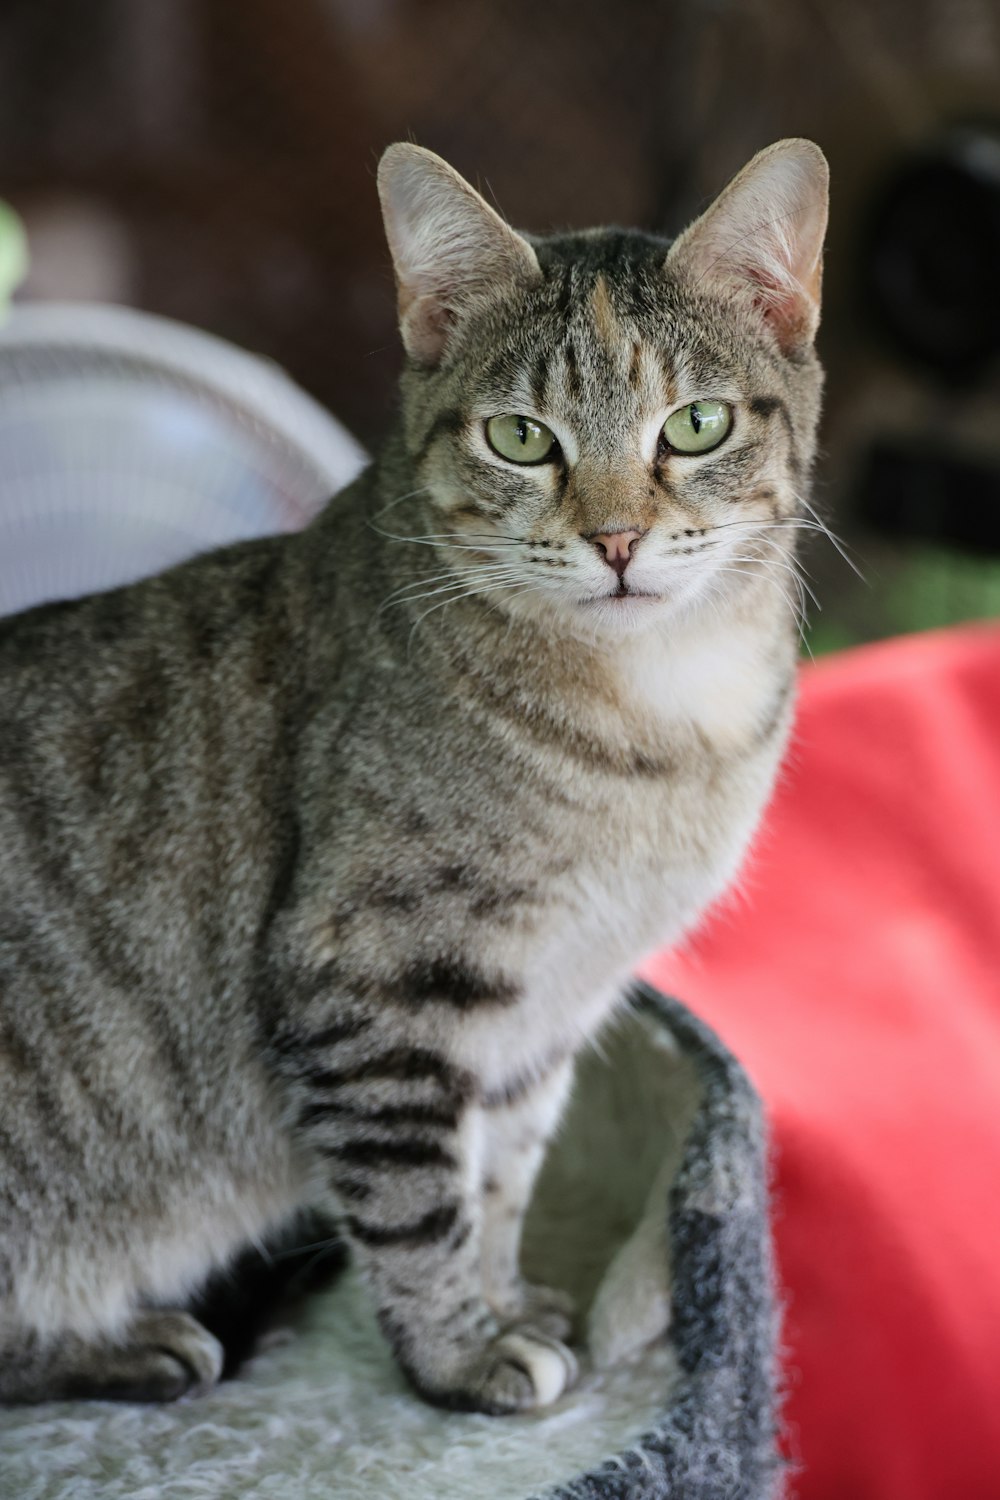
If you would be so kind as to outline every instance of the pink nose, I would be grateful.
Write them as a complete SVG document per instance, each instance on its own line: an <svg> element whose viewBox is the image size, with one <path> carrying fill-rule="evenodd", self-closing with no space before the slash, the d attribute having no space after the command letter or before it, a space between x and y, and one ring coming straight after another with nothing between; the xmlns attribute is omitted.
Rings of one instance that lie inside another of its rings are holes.
<svg viewBox="0 0 1000 1500"><path fill-rule="evenodd" d="M615 570L619 578L623 576L631 558L636 544L646 532L633 530L610 533L591 534L587 539L599 549L608 565Z"/></svg>

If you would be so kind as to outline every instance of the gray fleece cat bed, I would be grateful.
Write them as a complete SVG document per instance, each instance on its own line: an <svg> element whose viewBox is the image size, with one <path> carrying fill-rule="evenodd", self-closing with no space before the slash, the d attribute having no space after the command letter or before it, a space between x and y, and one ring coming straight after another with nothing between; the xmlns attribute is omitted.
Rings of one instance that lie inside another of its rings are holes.
<svg viewBox="0 0 1000 1500"><path fill-rule="evenodd" d="M240 1373L203 1398L160 1409L95 1403L0 1410L0 1494L7 1500L370 1500L521 1500L527 1496L556 1500L653 1500L765 1500L781 1488L775 1444L775 1321L760 1103L742 1070L711 1032L679 1005L637 985L632 1006L594 1052L580 1059L572 1104L542 1174L526 1230L524 1257L529 1274L573 1292L582 1308L586 1350L580 1384L556 1405L528 1416L501 1418L443 1412L426 1405L407 1388L350 1271L285 1317Z"/></svg>

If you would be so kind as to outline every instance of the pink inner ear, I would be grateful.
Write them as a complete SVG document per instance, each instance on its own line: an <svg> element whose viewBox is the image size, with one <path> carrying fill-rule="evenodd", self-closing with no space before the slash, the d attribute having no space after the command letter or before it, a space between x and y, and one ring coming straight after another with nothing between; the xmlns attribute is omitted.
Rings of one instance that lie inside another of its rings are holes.
<svg viewBox="0 0 1000 1500"><path fill-rule="evenodd" d="M770 276L761 266L745 266L745 273L753 286L752 304L774 331L782 348L786 352L812 331L808 294L790 275L787 281Z"/></svg>
<svg viewBox="0 0 1000 1500"><path fill-rule="evenodd" d="M438 361L444 348L449 333L457 319L453 309L439 300L436 295L422 295L410 301L402 320L401 330L407 353L419 364L432 365Z"/></svg>
<svg viewBox="0 0 1000 1500"><path fill-rule="evenodd" d="M753 305L769 318L781 317L791 312L798 300L796 293L790 290L788 284L768 275L758 267L746 267L746 273L755 288L752 298Z"/></svg>

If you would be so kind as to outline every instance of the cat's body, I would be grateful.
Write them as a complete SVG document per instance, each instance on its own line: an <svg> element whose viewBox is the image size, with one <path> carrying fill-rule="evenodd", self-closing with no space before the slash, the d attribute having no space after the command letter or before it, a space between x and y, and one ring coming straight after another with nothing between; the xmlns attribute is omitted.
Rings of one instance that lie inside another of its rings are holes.
<svg viewBox="0 0 1000 1500"><path fill-rule="evenodd" d="M165 1396L218 1375L218 1349L180 1309L210 1271L305 1207L332 1198L368 1274L386 1333L418 1387L435 1399L500 1411L553 1399L574 1376L559 1300L523 1287L516 1272L520 1214L568 1085L572 1056L608 1015L640 955L681 935L731 881L773 782L791 714L796 629L782 572L794 552L797 493L811 462L821 377L805 340L786 352L756 312L660 276L666 246L641 236L566 237L531 249L413 148L398 148L402 189L451 193L500 255L522 257L519 316L480 284L463 319L408 279L406 208L386 203L410 359L402 423L375 465L301 534L228 549L131 588L0 623L0 1398L27 1399L76 1392ZM735 441L705 459L662 454L658 412L702 395L732 403ZM481 414L528 409L558 432L565 457L519 471L480 436ZM713 567L714 589L701 588L699 566L721 545Z"/></svg>

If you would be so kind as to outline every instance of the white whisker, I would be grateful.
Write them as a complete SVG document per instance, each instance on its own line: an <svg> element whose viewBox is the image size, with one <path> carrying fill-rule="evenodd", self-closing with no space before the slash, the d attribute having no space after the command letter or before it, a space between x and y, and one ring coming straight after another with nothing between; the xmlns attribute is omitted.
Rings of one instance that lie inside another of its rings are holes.
<svg viewBox="0 0 1000 1500"><path fill-rule="evenodd" d="M821 606L815 593L807 581L803 578L795 565L789 561L770 558L736 555L732 555L729 560L736 562L752 563L756 562L765 567L779 567L790 574L795 581L802 598L807 595L817 609L821 611Z"/></svg>
<svg viewBox="0 0 1000 1500"><path fill-rule="evenodd" d="M383 538L398 542L433 547L442 550L470 550L482 553L492 550L507 551L517 547L531 546L530 542L521 539L486 533L469 533L465 532L412 534L393 533L376 525L369 519L366 523L370 529ZM478 543L468 539L480 535L485 539Z"/></svg>
<svg viewBox="0 0 1000 1500"><path fill-rule="evenodd" d="M457 574L452 568L436 574L420 576L398 586L384 599L379 607L379 612L394 602L407 602L408 591L417 590L415 594L410 594L411 599L425 596L421 593L431 585L440 584L466 587L472 578L501 575L518 576L523 570L514 567L508 562L497 562Z"/></svg>
<svg viewBox="0 0 1000 1500"><path fill-rule="evenodd" d="M825 535L843 559L862 582L866 581L863 574L850 557L846 549L846 543L832 532L808 500L803 496L796 493L796 499L809 513L818 529Z"/></svg>
<svg viewBox="0 0 1000 1500"><path fill-rule="evenodd" d="M806 620L802 596L797 603L790 597L779 578L772 577L771 582L791 612L804 646L809 650L804 627ZM716 574L727 573L746 578L759 578L759 574L752 573L742 567L723 567L715 569ZM765 568L770 566L765 560L759 558L752 560Z"/></svg>
<svg viewBox="0 0 1000 1500"><path fill-rule="evenodd" d="M739 527L756 534L763 534L770 531L796 531L816 533L826 538L856 575L864 582L864 574L849 555L848 544L826 524L808 501L796 492L792 492L797 502L810 512L809 516L750 519L719 523L712 529L723 530Z"/></svg>
<svg viewBox="0 0 1000 1500"><path fill-rule="evenodd" d="M375 517L380 517L387 511L402 503L419 495L430 491L430 487L425 485L405 493L393 500L388 502L374 513Z"/></svg>
<svg viewBox="0 0 1000 1500"><path fill-rule="evenodd" d="M504 585L518 582L523 576L521 570L511 571L502 576L491 577L481 584L477 583L473 584L470 578L455 578L450 582L428 590L393 600L389 599L380 607L380 611L394 603L398 605L414 604L428 598L432 598L444 593L452 593L459 597L468 597L474 594L487 591L495 585Z"/></svg>
<svg viewBox="0 0 1000 1500"><path fill-rule="evenodd" d="M448 605L475 596L479 596L502 589L515 593L521 593L540 590L543 585L522 583L511 581L496 581L481 588L473 588L440 601L421 613L415 621L410 631L407 651L411 650L414 633L430 614Z"/></svg>

